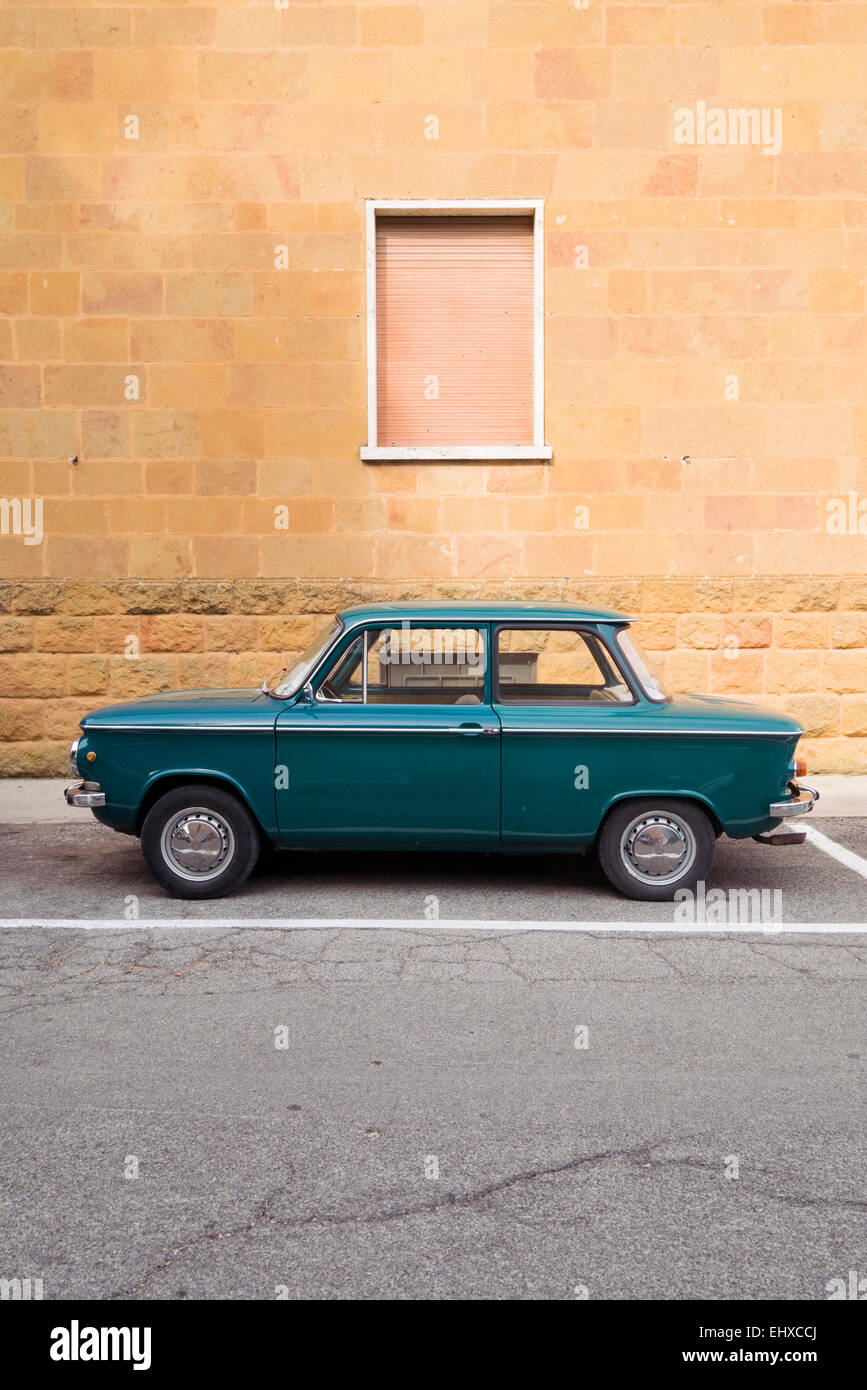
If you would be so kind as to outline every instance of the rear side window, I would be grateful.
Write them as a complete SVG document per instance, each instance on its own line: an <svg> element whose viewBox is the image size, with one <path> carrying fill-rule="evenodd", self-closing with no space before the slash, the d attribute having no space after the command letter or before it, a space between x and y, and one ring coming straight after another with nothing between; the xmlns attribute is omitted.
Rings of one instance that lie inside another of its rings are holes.
<svg viewBox="0 0 867 1390"><path fill-rule="evenodd" d="M496 634L496 673L500 704L574 705L579 704L633 704L634 697L618 665L600 639L592 633L562 627L501 627Z"/></svg>

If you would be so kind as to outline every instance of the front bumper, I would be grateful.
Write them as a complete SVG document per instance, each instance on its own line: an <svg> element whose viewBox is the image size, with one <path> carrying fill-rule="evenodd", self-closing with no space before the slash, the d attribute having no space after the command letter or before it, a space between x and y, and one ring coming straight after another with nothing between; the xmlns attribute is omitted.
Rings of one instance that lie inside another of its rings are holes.
<svg viewBox="0 0 867 1390"><path fill-rule="evenodd" d="M787 818L807 814L811 812L815 803L820 799L819 792L794 782L789 782L789 789L792 793L791 799L770 804L769 815L773 818Z"/></svg>
<svg viewBox="0 0 867 1390"><path fill-rule="evenodd" d="M66 787L64 794L67 804L72 806L92 808L105 806L106 802L106 797L99 783L85 781Z"/></svg>

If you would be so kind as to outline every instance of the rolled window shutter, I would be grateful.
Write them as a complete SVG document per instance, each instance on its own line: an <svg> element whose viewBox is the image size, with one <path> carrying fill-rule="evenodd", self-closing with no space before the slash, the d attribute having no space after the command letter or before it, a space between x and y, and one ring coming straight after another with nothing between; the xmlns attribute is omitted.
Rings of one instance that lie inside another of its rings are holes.
<svg viewBox="0 0 867 1390"><path fill-rule="evenodd" d="M533 444L533 223L525 217L381 217L377 225L377 442L379 446L503 446Z"/></svg>

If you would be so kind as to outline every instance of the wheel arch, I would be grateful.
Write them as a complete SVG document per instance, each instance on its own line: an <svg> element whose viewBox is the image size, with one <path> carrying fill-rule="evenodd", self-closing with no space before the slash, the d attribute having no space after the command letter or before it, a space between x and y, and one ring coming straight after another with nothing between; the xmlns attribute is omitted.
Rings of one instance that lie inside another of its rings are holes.
<svg viewBox="0 0 867 1390"><path fill-rule="evenodd" d="M706 813L717 837L724 833L724 827L712 803L705 797L698 793L691 793L652 790L637 792L633 791L622 793L612 798L606 806L600 820L594 842L598 841L607 820L615 810L627 803L648 800L672 801L694 806Z"/></svg>
<svg viewBox="0 0 867 1390"><path fill-rule="evenodd" d="M258 832L260 840L263 845L271 844L271 840L265 831L257 814L243 788L233 779L223 774L192 771L184 773L169 773L158 776L147 786L136 815L135 834L140 836L143 823L152 806L167 792L189 785L209 785L234 795L243 805L251 817Z"/></svg>

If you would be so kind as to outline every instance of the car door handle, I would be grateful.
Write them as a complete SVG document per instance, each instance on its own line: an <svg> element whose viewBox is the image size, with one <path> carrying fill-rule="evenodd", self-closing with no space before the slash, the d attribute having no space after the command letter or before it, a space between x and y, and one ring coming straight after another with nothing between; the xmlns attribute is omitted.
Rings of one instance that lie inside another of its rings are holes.
<svg viewBox="0 0 867 1390"><path fill-rule="evenodd" d="M485 726L474 722L469 722L458 725L449 727L449 732L456 733L468 736L475 736L480 734L491 735L498 733L496 727L489 725Z"/></svg>

